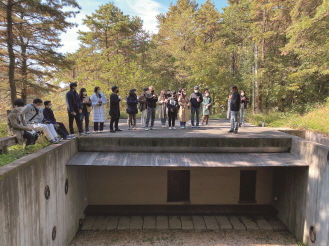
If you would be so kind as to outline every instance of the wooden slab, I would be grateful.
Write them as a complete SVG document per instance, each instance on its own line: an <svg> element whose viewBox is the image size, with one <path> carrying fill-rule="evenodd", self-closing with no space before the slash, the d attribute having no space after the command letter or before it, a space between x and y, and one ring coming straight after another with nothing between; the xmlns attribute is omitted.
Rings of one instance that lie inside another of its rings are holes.
<svg viewBox="0 0 329 246"><path fill-rule="evenodd" d="M107 225L106 230L116 230L118 226L119 218L119 216L109 216L109 220Z"/></svg>
<svg viewBox="0 0 329 246"><path fill-rule="evenodd" d="M169 216L169 229L174 229L179 230L177 229L182 229L182 224L179 216Z"/></svg>
<svg viewBox="0 0 329 246"><path fill-rule="evenodd" d="M109 222L109 217L107 216L100 216L98 217L97 217L92 228L92 230L98 231L102 230L106 230L108 222Z"/></svg>
<svg viewBox="0 0 329 246"><path fill-rule="evenodd" d="M129 216L121 216L119 220L119 221L117 229L120 230L129 230L130 226L131 217Z"/></svg>
<svg viewBox="0 0 329 246"><path fill-rule="evenodd" d="M273 227L269 224L269 222L265 220L265 219L261 217L257 217L256 219L255 217L255 220L257 224L261 231L262 230L266 230L273 231Z"/></svg>
<svg viewBox="0 0 329 246"><path fill-rule="evenodd" d="M144 220L142 216L133 216L131 217L130 226L130 230L142 230L143 228L143 226Z"/></svg>
<svg viewBox="0 0 329 246"><path fill-rule="evenodd" d="M152 230L156 229L156 217L154 216L144 216L144 220L143 229L147 229Z"/></svg>
<svg viewBox="0 0 329 246"><path fill-rule="evenodd" d="M83 222L83 224L81 230L92 230L92 228L95 222L96 218L97 217L86 217Z"/></svg>
<svg viewBox="0 0 329 246"><path fill-rule="evenodd" d="M182 225L182 229L185 230L193 230L194 228L193 221L191 216L180 216Z"/></svg>
<svg viewBox="0 0 329 246"><path fill-rule="evenodd" d="M157 216L156 219L156 229L159 230L168 230L169 228L168 216Z"/></svg>
<svg viewBox="0 0 329 246"><path fill-rule="evenodd" d="M234 229L235 230L246 230L246 228L241 222L239 218L235 216L232 216L228 217L228 218Z"/></svg>
<svg viewBox="0 0 329 246"><path fill-rule="evenodd" d="M245 216L241 216L240 219L245 226L247 230L259 230L259 228L255 222L254 222L252 218Z"/></svg>
<svg viewBox="0 0 329 246"><path fill-rule="evenodd" d="M216 216L217 221L221 230L233 230L232 224L230 222L227 217L228 216Z"/></svg>
<svg viewBox="0 0 329 246"><path fill-rule="evenodd" d="M203 216L192 216L193 224L194 224L194 228L198 230L203 230L207 229L206 226Z"/></svg>
<svg viewBox="0 0 329 246"><path fill-rule="evenodd" d="M285 231L286 229L286 228L282 222L276 218L272 218L268 219L269 224L272 226L274 231Z"/></svg>
<svg viewBox="0 0 329 246"><path fill-rule="evenodd" d="M208 230L219 230L219 226L215 217L216 216L203 216L204 218L205 223Z"/></svg>

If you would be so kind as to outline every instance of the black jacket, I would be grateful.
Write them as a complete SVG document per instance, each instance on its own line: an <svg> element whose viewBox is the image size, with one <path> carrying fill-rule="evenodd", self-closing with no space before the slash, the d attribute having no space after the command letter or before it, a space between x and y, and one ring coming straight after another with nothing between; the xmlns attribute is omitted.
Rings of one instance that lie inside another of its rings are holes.
<svg viewBox="0 0 329 246"><path fill-rule="evenodd" d="M248 109L247 108L247 104L249 103L249 99L245 96L243 96L239 95L241 96L241 103L240 108ZM242 99L244 97L245 97L245 100Z"/></svg>
<svg viewBox="0 0 329 246"><path fill-rule="evenodd" d="M129 114L136 114L138 113L138 109L137 107L138 101L137 96L133 95L135 96L129 95L126 99L127 103L127 107L126 112Z"/></svg>
<svg viewBox="0 0 329 246"><path fill-rule="evenodd" d="M73 112L78 113L79 109L83 110L82 109L82 104L79 96L77 92L71 90L66 93L66 100L67 108L69 112Z"/></svg>
<svg viewBox="0 0 329 246"><path fill-rule="evenodd" d="M230 110L233 111L239 111L240 109L241 100L240 95L238 92L235 92L232 96L230 106Z"/></svg>
<svg viewBox="0 0 329 246"><path fill-rule="evenodd" d="M152 96L156 94L154 93L148 93L147 95L146 93L147 107L154 108L156 108L156 104L158 100L158 97L157 96L155 97Z"/></svg>
<svg viewBox="0 0 329 246"><path fill-rule="evenodd" d="M44 108L43 110L44 120L48 121L53 124L56 124L56 117L55 119L54 114L52 110L47 108Z"/></svg>
<svg viewBox="0 0 329 246"><path fill-rule="evenodd" d="M170 97L168 100L167 104L168 112L174 113L177 113L178 111L179 106L178 103L178 99L176 98ZM173 109L173 112L172 111Z"/></svg>
<svg viewBox="0 0 329 246"><path fill-rule="evenodd" d="M120 116L120 105L119 107L120 100L118 95L113 93L110 96L110 108L109 115L114 118L119 118Z"/></svg>
<svg viewBox="0 0 329 246"><path fill-rule="evenodd" d="M203 103L203 98L202 94L198 92L199 93L195 93L193 92L190 96L190 102L192 107L196 108L200 108L202 101ZM199 96L200 102L197 101L197 99Z"/></svg>

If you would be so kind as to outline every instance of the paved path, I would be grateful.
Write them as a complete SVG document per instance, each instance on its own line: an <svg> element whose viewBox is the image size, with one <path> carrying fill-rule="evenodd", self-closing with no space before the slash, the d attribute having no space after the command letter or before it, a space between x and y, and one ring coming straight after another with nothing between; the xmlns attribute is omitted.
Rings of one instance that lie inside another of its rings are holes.
<svg viewBox="0 0 329 246"><path fill-rule="evenodd" d="M286 230L285 226L276 218L253 217L243 216L214 216L210 215L202 216L166 216L160 215L158 216L90 216L86 217L81 230L86 231L90 230L94 231L111 230L168 230L166 229L175 230L243 230L252 231L256 230L269 231L282 231Z"/></svg>

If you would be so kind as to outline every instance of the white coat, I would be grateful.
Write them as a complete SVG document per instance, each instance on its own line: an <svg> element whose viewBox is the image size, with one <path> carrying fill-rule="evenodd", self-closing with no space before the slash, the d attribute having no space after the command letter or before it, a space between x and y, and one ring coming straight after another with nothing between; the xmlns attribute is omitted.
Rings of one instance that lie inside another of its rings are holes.
<svg viewBox="0 0 329 246"><path fill-rule="evenodd" d="M93 111L93 122L105 122L106 119L104 106L107 102L106 96L102 93L100 93L100 99L97 94L98 93L94 93L90 98L92 103ZM102 102L101 106L98 106L99 102L97 101L102 100Z"/></svg>

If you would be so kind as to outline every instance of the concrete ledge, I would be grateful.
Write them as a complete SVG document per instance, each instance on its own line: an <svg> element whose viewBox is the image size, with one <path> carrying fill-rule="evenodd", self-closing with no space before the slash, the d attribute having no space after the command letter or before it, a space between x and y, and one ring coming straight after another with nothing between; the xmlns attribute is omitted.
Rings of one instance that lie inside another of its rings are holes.
<svg viewBox="0 0 329 246"><path fill-rule="evenodd" d="M16 144L16 138L14 137L3 137L5 138L0 138L0 154L8 153L7 152L7 148L12 146Z"/></svg>

